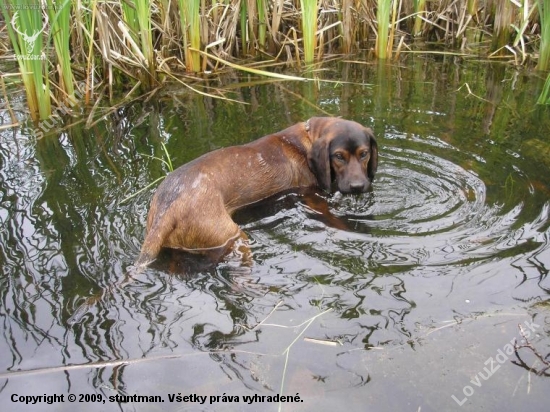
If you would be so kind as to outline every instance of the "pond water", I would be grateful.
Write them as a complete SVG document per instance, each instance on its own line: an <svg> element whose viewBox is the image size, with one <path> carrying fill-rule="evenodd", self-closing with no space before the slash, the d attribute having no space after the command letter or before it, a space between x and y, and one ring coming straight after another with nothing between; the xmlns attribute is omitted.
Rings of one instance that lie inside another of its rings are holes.
<svg viewBox="0 0 550 412"><path fill-rule="evenodd" d="M211 80L211 90L246 104L203 96L174 87L144 103L124 105L86 128L86 117L60 132L36 142L29 128L0 131L0 321L0 405L11 410L235 411L239 410L326 411L344 408L350 411L547 410L549 374L537 375L546 365L528 347L512 353L513 340L521 341L520 324L529 343L544 357L550 352L550 110L534 106L543 82L537 75L503 65L463 60L457 56L407 55L398 65L377 65L351 61L328 64L309 82L275 82L234 74ZM139 251L153 188L137 192L167 174L163 142L175 167L215 148L244 143L317 115L338 115L373 128L381 154L372 194L326 197L332 212L348 225L348 231L327 226L296 194L286 194L236 216L250 240L254 263L249 271L230 258L214 266L196 259L166 256L125 285L120 284ZM24 396L63 395L58 403L26 405ZM159 397L142 399L117 402L116 395ZM275 395L291 396L282 403Z"/></svg>

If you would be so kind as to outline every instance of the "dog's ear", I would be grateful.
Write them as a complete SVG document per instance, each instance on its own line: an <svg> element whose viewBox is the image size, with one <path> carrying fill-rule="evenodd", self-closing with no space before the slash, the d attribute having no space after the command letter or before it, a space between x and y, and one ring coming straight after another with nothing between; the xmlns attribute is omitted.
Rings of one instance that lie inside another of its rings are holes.
<svg viewBox="0 0 550 412"><path fill-rule="evenodd" d="M372 130L370 128L366 128L366 133L370 143L371 152L371 156L369 162L367 166L367 176L371 182L372 182L376 173L378 165L378 148L377 143Z"/></svg>
<svg viewBox="0 0 550 412"><path fill-rule="evenodd" d="M331 192L331 171L329 151L329 146L330 140L326 137L321 137L314 141L311 149L308 155L308 163L310 168L316 177L320 188L328 192Z"/></svg>
<svg viewBox="0 0 550 412"><path fill-rule="evenodd" d="M305 126L310 138L312 142L312 147L308 155L308 163L310 168L316 177L320 188L330 193L332 180L331 175L331 169L329 151L330 141L332 140L332 136L326 133L328 126L336 121L336 118L324 117L313 117L307 121Z"/></svg>

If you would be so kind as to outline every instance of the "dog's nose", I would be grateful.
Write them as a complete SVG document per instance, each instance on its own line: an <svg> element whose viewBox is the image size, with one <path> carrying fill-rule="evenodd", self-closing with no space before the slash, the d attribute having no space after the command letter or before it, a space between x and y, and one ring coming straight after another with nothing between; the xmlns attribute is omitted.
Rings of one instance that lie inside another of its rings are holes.
<svg viewBox="0 0 550 412"><path fill-rule="evenodd" d="M355 181L350 183L350 188L351 192L356 193L360 193L366 191L366 190L368 187L368 183L363 181Z"/></svg>

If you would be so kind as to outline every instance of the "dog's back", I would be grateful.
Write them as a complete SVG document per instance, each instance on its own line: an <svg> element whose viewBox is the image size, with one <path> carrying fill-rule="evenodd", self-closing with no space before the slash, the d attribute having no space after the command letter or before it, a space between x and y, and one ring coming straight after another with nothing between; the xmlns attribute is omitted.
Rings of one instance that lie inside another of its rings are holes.
<svg viewBox="0 0 550 412"><path fill-rule="evenodd" d="M198 253L227 247L229 242L238 236L240 229L231 217L234 211L290 188L315 186L318 182L307 166L307 149L304 145L302 131L296 125L274 135L269 135L247 144L219 149L204 155L180 167L168 175L158 188L152 200L147 223L147 233L137 265L145 265L151 262L163 247L184 250Z"/></svg>
<svg viewBox="0 0 550 412"><path fill-rule="evenodd" d="M209 253L215 251L214 255L221 256L219 252L227 249L242 232L231 216L236 210L274 195L285 190L308 187L318 187L326 191L332 191L331 141L335 143L338 172L334 174L340 191L359 193L367 190L376 170L377 158L376 142L371 131L358 123L335 118L313 118L305 123L299 123L284 130L244 145L224 148L206 154L170 173L157 190L152 200L148 218L147 234L135 266L144 266L154 260L163 247L199 253Z"/></svg>

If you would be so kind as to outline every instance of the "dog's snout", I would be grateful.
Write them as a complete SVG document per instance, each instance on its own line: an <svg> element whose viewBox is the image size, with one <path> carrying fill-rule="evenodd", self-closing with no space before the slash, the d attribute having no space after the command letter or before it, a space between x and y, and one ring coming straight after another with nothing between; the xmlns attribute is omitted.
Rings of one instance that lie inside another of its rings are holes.
<svg viewBox="0 0 550 412"><path fill-rule="evenodd" d="M350 182L350 191L353 193L360 193L365 192L368 188L368 181L352 181L354 182Z"/></svg>

